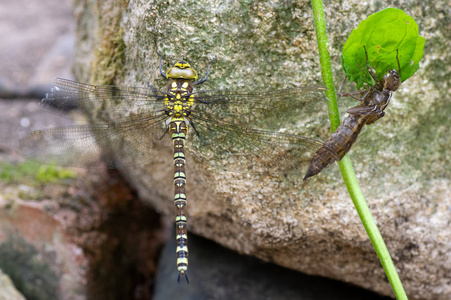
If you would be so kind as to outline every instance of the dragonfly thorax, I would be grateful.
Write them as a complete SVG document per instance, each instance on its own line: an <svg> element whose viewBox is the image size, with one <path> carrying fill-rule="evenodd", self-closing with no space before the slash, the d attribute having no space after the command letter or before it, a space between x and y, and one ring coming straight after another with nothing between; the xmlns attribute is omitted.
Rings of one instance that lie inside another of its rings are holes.
<svg viewBox="0 0 451 300"><path fill-rule="evenodd" d="M172 117L172 121L181 120L185 119L183 117L188 117L191 112L191 109L194 103L193 87L190 81L181 79L170 81L165 100L166 114L170 117Z"/></svg>

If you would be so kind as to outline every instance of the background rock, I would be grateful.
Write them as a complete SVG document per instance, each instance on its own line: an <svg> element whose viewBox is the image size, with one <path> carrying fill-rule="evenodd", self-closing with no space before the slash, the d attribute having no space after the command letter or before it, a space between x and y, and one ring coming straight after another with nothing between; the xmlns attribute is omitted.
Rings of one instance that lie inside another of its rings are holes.
<svg viewBox="0 0 451 300"><path fill-rule="evenodd" d="M78 80L86 82L146 86L147 80L162 88L166 83L159 78L156 47L164 54L165 68L182 58L189 60L203 75L210 58L219 57L203 89L230 87L237 90L248 90L320 83L319 69L310 8L307 2L250 3L242 1L215 3L209 1L184 3L121 2L116 5L109 1L76 1L77 45L74 71ZM395 5L414 17L426 39L426 47L420 70L399 89L382 120L366 128L351 152L359 180L409 296L413 299L448 299L450 295L450 169L449 145L450 105L449 97L450 69L450 18L444 1L427 2L399 1ZM212 239L232 249L310 274L316 274L353 283L389 295L393 295L381 267L340 179L336 167L305 184L301 182L302 175L282 177L243 177L242 173L227 176L207 167L205 162L190 159L188 174L189 224L191 231ZM29 69L39 65L49 66L44 60L32 60L38 47L46 47L42 54L52 53L56 37L48 27L42 27L31 37L36 37L36 48L32 44L9 51L16 42L14 38L28 36L21 34L3 39L0 54L1 87L20 95L24 82L31 82L34 72ZM140 197L166 214L169 223L173 221L171 153L169 148L158 163L123 171L130 182L138 189ZM349 2L326 3L326 12L335 76L338 84L343 76L340 65L340 50L351 30L366 16L393 3L388 1L365 3ZM28 3L18 6L19 13L34 8L36 12L22 15L30 28L38 23L32 17L43 18L53 25L67 18L69 9L60 13L61 2L41 1L38 7ZM297 129L304 135L323 140L327 138L328 129L324 111L313 117L324 122L322 126L304 128L302 120L290 129ZM8 31L7 15L15 11L2 4L2 38ZM10 73L22 71L17 82ZM68 78L62 71L57 76ZM343 109L348 103L340 100Z"/></svg>
<svg viewBox="0 0 451 300"><path fill-rule="evenodd" d="M73 35L74 25L72 21L72 12L69 0L62 1L54 0L32 1L21 0L15 1L9 1L1 0L0 5L0 36L2 36L2 42L0 46L0 95L12 97L34 96L41 97L48 89L56 73L67 78L71 78L70 65L72 61L74 40Z"/></svg>
<svg viewBox="0 0 451 300"><path fill-rule="evenodd" d="M43 0L39 1L0 1L0 31L2 38L0 49L0 140L0 268L5 274L1 273L0 299L26 299L15 290L14 286L28 299L42 300L63 299L151 299L158 254L164 240L158 215L136 199L119 175L101 170L90 171L82 170L73 171L36 165L24 160L14 152L19 139L32 130L73 125L73 121L38 110L38 103L49 90L55 77L71 78L71 68L75 39L71 5L70 1Z"/></svg>
<svg viewBox="0 0 451 300"><path fill-rule="evenodd" d="M75 6L78 12L77 49L74 69L77 80L96 83L144 86L149 79L157 86L165 86L159 77L156 50L164 54L165 69L177 59L186 59L194 64L201 74L205 74L205 65L213 56L218 58L203 89L229 88L239 90L250 90L320 83L320 75L311 8L308 1L258 2L235 1L231 2L203 1L169 5L155 2L131 2L119 4L109 1L96 3L78 0ZM420 70L397 91L384 119L366 128L350 154L362 188L406 289L411 299L447 299L451 297L450 271L450 172L449 129L451 108L449 99L450 65L448 51L450 45L449 14L445 9L446 2L430 2L400 1L395 5L414 17L426 39L425 55L420 63ZM336 168L305 183L301 181L302 175L281 177L261 175L256 177L245 174L225 174L209 167L208 162L188 160L188 217L191 231L214 240L232 249L303 272L343 280L386 295L393 295L384 273L349 198ZM370 14L393 4L389 1L370 2L347 1L325 3L333 64L337 86L343 76L340 64L340 51L347 37L360 21ZM172 175L171 156L170 149L152 164L125 169L124 173L142 198L172 218ZM298 125L286 124L284 129L297 130L304 135L323 140L328 137L327 126L303 127L301 117ZM319 111L315 118L324 118L325 111Z"/></svg>
<svg viewBox="0 0 451 300"><path fill-rule="evenodd" d="M83 289L82 279L85 275L86 261L83 256L81 249L74 244L69 242L63 224L44 211L54 209L44 202L36 203L2 201L0 220L0 251L1 255L0 266L5 272L11 276L17 287L27 298L42 299L82 299Z"/></svg>
<svg viewBox="0 0 451 300"><path fill-rule="evenodd" d="M25 300L25 299L15 288L10 278L0 270L0 299L7 300Z"/></svg>

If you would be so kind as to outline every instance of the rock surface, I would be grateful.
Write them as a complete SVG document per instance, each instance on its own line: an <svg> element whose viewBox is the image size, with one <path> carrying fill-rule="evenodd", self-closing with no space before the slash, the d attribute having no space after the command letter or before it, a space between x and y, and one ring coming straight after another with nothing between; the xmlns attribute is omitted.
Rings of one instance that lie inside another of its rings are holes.
<svg viewBox="0 0 451 300"><path fill-rule="evenodd" d="M26 300L16 289L13 284L10 278L0 270L0 299L5 300Z"/></svg>
<svg viewBox="0 0 451 300"><path fill-rule="evenodd" d="M49 0L35 1L17 0L19 1L1 1L0 16L0 35L2 39L0 46L0 97L15 97L34 96L41 97L49 87L49 82L53 81L55 74L69 78L71 77L70 68L74 42L73 34L74 26L72 20L72 13L70 1Z"/></svg>
<svg viewBox="0 0 451 300"><path fill-rule="evenodd" d="M149 208L134 200L133 195L117 175L100 172L82 172L77 174L79 178L55 178L55 174L62 171L55 170L48 173L52 180L46 181L37 175L34 179L28 174L23 174L19 171L8 179L8 184L1 180L0 211L0 268L11 277L14 283L26 298L42 300L63 299L112 299L119 295L119 299L150 299L158 254L164 237L160 232L159 217ZM3 162L0 166L2 175L14 172L5 169ZM137 298L130 298L133 294L141 296ZM23 170L23 164L16 167Z"/></svg>
<svg viewBox="0 0 451 300"><path fill-rule="evenodd" d="M48 210L58 210L46 201L37 202L9 201L2 198L0 217L0 250L1 254L0 265L3 270L11 276L20 291L27 297L33 296L37 299L84 299L84 283L87 261L81 248L68 240L67 230L61 221L44 212Z"/></svg>
<svg viewBox="0 0 451 300"><path fill-rule="evenodd" d="M153 2L76 1L75 7L77 26L77 48L74 69L77 80L92 83L144 86L149 81L162 88L165 84L158 76L156 49L164 55L166 67L176 59L185 59L193 63L200 73L204 75L206 62L215 57L219 57L203 89L229 88L239 90L288 87L295 85L318 84L320 77L310 2L269 2L263 3L202 1L173 5ZM364 193L394 261L410 299L449 299L451 295L451 235L450 224L451 186L450 139L449 130L451 109L450 92L450 46L449 14L442 9L448 5L445 1L431 2L400 1L398 7L414 17L426 39L426 47L420 70L398 90L383 119L365 129L350 154ZM188 213L190 230L235 250L306 273L342 280L387 295L394 295L335 167L304 184L301 174L284 176L229 174L210 168L208 162L190 159L188 163ZM173 218L171 149L167 149L159 161L122 170L125 175L138 191L141 198ZM387 1L366 3L353 1L327 3L326 12L335 77L341 79L340 50L351 31L366 16L391 4ZM295 127L301 134L323 140L327 137L327 124L313 128L304 127L301 120ZM324 118L324 112L318 112L318 119ZM293 126L285 124L286 129L294 130Z"/></svg>

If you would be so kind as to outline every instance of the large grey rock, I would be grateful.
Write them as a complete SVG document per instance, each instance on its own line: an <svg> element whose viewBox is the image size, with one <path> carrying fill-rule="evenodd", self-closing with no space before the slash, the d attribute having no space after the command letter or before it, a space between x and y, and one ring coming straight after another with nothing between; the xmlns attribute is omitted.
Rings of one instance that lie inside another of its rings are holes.
<svg viewBox="0 0 451 300"><path fill-rule="evenodd" d="M207 60L218 56L204 89L225 88L250 90L320 83L320 75L311 8L308 1L295 3L291 2L208 1L179 3L139 2L88 1L78 0L75 4L77 23L77 50L74 69L77 80L91 83L145 86L148 81L163 88L165 84L159 77L156 49L164 55L166 68L178 59L187 59L204 75ZM450 47L449 14L441 9L447 5L446 1L432 2L401 1L398 6L414 17L426 39L426 47L420 70L398 90L383 119L365 129L350 154L369 205L388 247L410 299L449 299L451 295L450 194L450 138L449 131L451 107L449 99L450 67ZM336 167L306 183L302 182L303 174L285 176L230 174L209 167L208 162L190 159L188 163L188 213L190 230L235 250L303 272L346 281L386 295L394 295L343 184ZM173 218L171 149L167 148L158 161L126 168L122 171L139 192L142 199ZM334 72L338 84L343 76L340 64L340 50L351 31L366 16L390 5L389 1L365 3L356 1L326 3L326 13ZM327 138L327 124L310 129L302 126L302 118L296 126L300 134L323 140ZM326 111L318 111L314 118L322 119ZM294 127L284 123L285 129Z"/></svg>

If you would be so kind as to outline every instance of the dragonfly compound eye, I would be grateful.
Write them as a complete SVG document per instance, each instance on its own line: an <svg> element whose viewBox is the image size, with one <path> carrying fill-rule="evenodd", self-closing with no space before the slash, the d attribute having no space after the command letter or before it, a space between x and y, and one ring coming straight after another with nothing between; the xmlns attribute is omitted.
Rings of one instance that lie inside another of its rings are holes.
<svg viewBox="0 0 451 300"><path fill-rule="evenodd" d="M192 68L191 68L190 64L184 61L179 61L171 68L166 72L166 78L178 79L197 80L198 76L197 71Z"/></svg>
<svg viewBox="0 0 451 300"><path fill-rule="evenodd" d="M393 92L397 90L401 84L400 76L399 75L397 70L393 69L391 70L389 70L384 76L385 88Z"/></svg>

